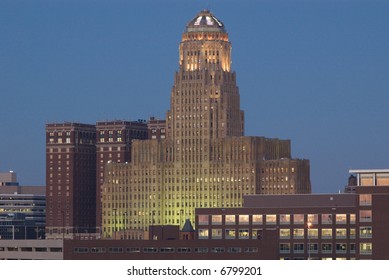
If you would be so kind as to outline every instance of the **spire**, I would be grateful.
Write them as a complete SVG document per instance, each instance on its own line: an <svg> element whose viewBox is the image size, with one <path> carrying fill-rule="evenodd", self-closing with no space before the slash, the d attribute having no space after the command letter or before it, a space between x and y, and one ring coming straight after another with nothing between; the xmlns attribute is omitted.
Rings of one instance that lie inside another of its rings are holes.
<svg viewBox="0 0 389 280"><path fill-rule="evenodd" d="M182 232L193 232L195 231L189 219L186 219L185 223L181 231Z"/></svg>

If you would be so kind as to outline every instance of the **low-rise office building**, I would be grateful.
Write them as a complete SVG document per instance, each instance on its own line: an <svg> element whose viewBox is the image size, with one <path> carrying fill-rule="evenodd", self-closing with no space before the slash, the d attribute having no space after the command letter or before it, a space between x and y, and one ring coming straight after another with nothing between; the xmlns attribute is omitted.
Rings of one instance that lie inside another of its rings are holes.
<svg viewBox="0 0 389 280"><path fill-rule="evenodd" d="M354 177L359 180L351 180L353 192L337 194L256 195L245 196L243 206L238 208L197 208L195 214L195 230L194 239L181 240L184 238L168 240L157 236L149 240L92 240L88 241L74 240L65 243L64 259L263 259L267 260L282 259L389 259L389 246L386 241L389 231L389 185L382 181L389 173L384 170L375 170L375 178L370 185L360 178L368 178L367 171L350 170Z"/></svg>
<svg viewBox="0 0 389 280"><path fill-rule="evenodd" d="M387 202L389 198L389 184L385 178L389 178L389 170L350 170L352 186L347 186L346 190L354 190L341 194L311 194L289 195L249 195L244 198L244 207L240 208L196 209L196 227L199 239L208 240L245 240L258 238L264 230L273 229L278 232L278 240L274 247L277 251L279 259L389 259L389 246L386 241L386 237L389 233L389 206Z"/></svg>
<svg viewBox="0 0 389 280"><path fill-rule="evenodd" d="M0 239L45 239L45 234L46 205L45 186L20 186L16 178L16 173L10 171L0 178L1 183L0 190Z"/></svg>
<svg viewBox="0 0 389 280"><path fill-rule="evenodd" d="M63 240L0 240L0 260L63 260Z"/></svg>

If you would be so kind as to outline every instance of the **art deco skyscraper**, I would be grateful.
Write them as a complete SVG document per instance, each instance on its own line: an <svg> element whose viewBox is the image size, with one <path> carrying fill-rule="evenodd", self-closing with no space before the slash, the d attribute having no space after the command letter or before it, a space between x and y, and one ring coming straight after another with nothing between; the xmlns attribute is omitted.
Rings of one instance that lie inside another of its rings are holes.
<svg viewBox="0 0 389 280"><path fill-rule="evenodd" d="M134 139L148 139L148 131L147 124L142 121L133 121L115 120L113 121L100 121L96 123L96 132L97 136L96 143L96 219L96 225L98 228L98 232L100 232L101 224L101 191L104 179L104 166L109 161L113 161L118 163L122 162L123 163L131 161L131 144Z"/></svg>
<svg viewBox="0 0 389 280"><path fill-rule="evenodd" d="M194 209L201 207L241 207L244 194L269 193L310 193L309 170L309 161L303 160L291 159L290 141L260 137L244 137L244 114L240 107L240 96L236 81L236 74L231 69L231 46L224 24L211 13L206 10L201 12L187 24L179 49L179 69L176 73L171 93L170 106L166 118L166 138L133 142L131 163L126 164L113 162L107 165L105 171L102 200L103 237L112 238L120 236L127 238L135 231L147 231L149 225L162 224L176 224L182 226L187 218L194 220Z"/></svg>

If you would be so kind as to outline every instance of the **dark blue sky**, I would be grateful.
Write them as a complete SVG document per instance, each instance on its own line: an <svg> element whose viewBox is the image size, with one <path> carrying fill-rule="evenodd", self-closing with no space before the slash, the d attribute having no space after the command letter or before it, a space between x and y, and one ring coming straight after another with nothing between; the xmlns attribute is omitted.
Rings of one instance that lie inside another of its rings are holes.
<svg viewBox="0 0 389 280"><path fill-rule="evenodd" d="M0 172L11 170L17 172L20 183L26 185L45 185L45 123L68 121L91 123L102 120L123 119L146 119L153 115L163 119L168 108L174 72L178 67L178 45L185 26L201 9L208 8L225 24L233 46L233 68L236 72L241 98L241 105L246 117L246 135L251 135L292 139L292 157L310 159L312 187L315 193L337 192L346 185L349 168L389 168L389 1L327 0L286 1L269 0L265 1L233 0L203 1L166 0L162 1L89 1L57 0L37 1L0 0Z"/></svg>

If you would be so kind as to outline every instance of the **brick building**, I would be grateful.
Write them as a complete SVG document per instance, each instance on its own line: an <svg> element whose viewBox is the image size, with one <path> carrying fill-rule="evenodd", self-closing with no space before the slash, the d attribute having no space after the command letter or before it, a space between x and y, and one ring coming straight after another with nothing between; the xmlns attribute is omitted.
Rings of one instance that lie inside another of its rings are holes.
<svg viewBox="0 0 389 280"><path fill-rule="evenodd" d="M46 194L47 198L46 205L46 239L70 238L79 233L88 233L95 232L96 226L96 129L94 125L75 123L52 123L46 125Z"/></svg>

